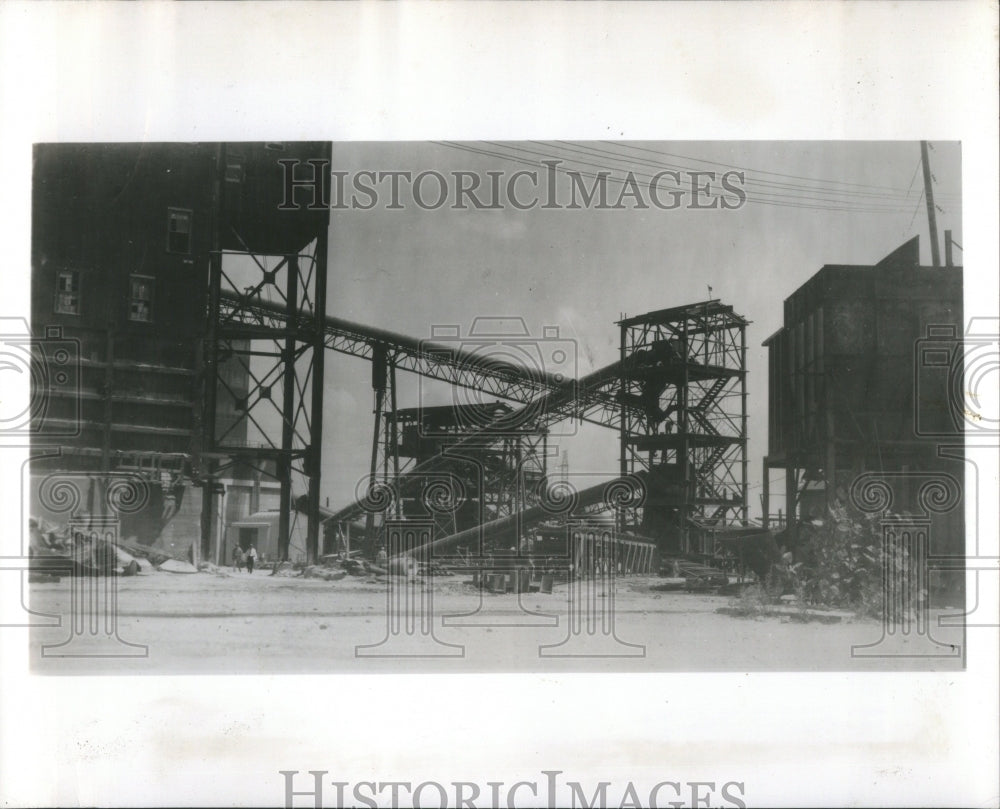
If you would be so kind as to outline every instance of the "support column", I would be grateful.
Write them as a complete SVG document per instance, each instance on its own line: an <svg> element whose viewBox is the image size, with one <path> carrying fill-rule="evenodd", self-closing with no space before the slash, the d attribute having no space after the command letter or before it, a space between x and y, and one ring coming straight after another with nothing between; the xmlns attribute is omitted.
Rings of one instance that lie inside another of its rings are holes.
<svg viewBox="0 0 1000 809"><path fill-rule="evenodd" d="M312 358L311 433L307 461L309 480L306 551L308 564L313 564L319 559L321 526L320 515L321 466L322 462L325 342L324 325L326 311L327 281L328 229L323 229L318 236L315 249L314 326Z"/></svg>
<svg viewBox="0 0 1000 809"><path fill-rule="evenodd" d="M765 457L762 462L762 525L764 529L768 529L769 525L770 499L770 486L769 475L770 469L767 457Z"/></svg>
<svg viewBox="0 0 1000 809"><path fill-rule="evenodd" d="M689 468L690 452L688 435L690 430L688 417L689 385L688 365L690 360L690 351L687 319L683 322L682 341L682 381L678 391L678 425L680 440L677 457L678 468L685 491L684 499L678 510L678 530L680 551L685 554L690 551L686 519L691 510L690 502L695 493L695 482Z"/></svg>
<svg viewBox="0 0 1000 809"><path fill-rule="evenodd" d="M836 471L837 457L837 452L834 416L832 409L826 408L826 442L824 462L825 468L824 474L825 486L824 498L826 508L830 510L836 497L837 475Z"/></svg>
<svg viewBox="0 0 1000 809"><path fill-rule="evenodd" d="M376 345L373 350L372 363L372 384L375 396L374 413L374 423L370 467L369 486L374 487L377 483L379 442L386 383L386 351L384 346ZM370 508L366 511L365 528L366 539L374 551L374 532L375 510Z"/></svg>
<svg viewBox="0 0 1000 809"><path fill-rule="evenodd" d="M212 232L209 259L208 318L205 341L203 376L204 411L200 452L215 452L216 431L217 379L218 348L217 317L220 304L222 269L221 234L225 203L222 187L226 158L225 144L219 144L216 155L215 177L213 183L213 207ZM216 464L215 459L201 457L200 467L197 471L203 482L200 530L200 557L209 558L215 521L215 504L213 494Z"/></svg>
<svg viewBox="0 0 1000 809"><path fill-rule="evenodd" d="M789 538L794 541L797 536L797 468L794 461L789 461L785 467L786 523Z"/></svg>
<svg viewBox="0 0 1000 809"><path fill-rule="evenodd" d="M396 366L394 359L390 359L389 364L390 408L389 425L391 429L391 437L390 448L392 457L393 477L393 485L399 480L400 471L397 414ZM401 498L397 496L394 500L394 513L397 520L402 519L401 506Z"/></svg>
<svg viewBox="0 0 1000 809"><path fill-rule="evenodd" d="M628 432L628 411L626 402L629 386L627 372L625 367L627 330L623 323L620 327L620 374L619 387L620 409L620 475L623 479L628 473L627 448ZM626 515L624 509L619 509L616 515L617 530L623 533L626 529Z"/></svg>
<svg viewBox="0 0 1000 809"><path fill-rule="evenodd" d="M287 271L287 286L286 295L287 307L286 334L282 351L283 369L282 435L281 456L279 463L280 499L279 510L278 552L280 561L288 561L290 526L290 511L292 506L291 489L291 454L294 438L295 400L295 372L296 334L298 330L297 302L298 298L298 255L290 255L286 257Z"/></svg>
<svg viewBox="0 0 1000 809"><path fill-rule="evenodd" d="M743 523L747 523L749 517L748 506L748 424L747 401L747 351L745 326L740 326L740 384L741 406L741 438L742 442L741 465L741 485L742 501L741 516Z"/></svg>

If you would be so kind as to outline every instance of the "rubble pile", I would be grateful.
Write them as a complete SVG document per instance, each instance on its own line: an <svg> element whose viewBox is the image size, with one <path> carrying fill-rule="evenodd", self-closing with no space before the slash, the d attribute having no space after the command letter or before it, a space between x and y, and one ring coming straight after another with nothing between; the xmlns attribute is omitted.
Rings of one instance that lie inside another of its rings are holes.
<svg viewBox="0 0 1000 809"><path fill-rule="evenodd" d="M68 524L57 526L32 516L29 520L29 567L33 581L59 581L62 575L107 575L130 576L150 573L154 570L178 573L196 573L199 569L188 561L157 549L125 541L113 542L102 538L93 533L71 531Z"/></svg>

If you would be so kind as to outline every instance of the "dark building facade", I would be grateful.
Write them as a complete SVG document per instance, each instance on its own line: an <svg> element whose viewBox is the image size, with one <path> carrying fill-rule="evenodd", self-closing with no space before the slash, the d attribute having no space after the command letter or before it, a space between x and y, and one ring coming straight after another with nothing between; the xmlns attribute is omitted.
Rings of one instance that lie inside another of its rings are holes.
<svg viewBox="0 0 1000 809"><path fill-rule="evenodd" d="M921 348L929 340L945 341L948 365L961 376L960 342L963 328L963 268L920 266L918 241L916 237L873 266L827 265L784 301L784 326L765 341L769 357L769 410L768 451L764 461L764 515L771 518L769 483L772 469L784 470L787 519L792 531L801 519L823 516L832 503L848 504L861 475L882 477L893 489L892 510L912 514L920 511L919 492L935 476L957 481L961 490L963 460L940 453L940 430L926 428L950 423L955 445L961 445L961 419L955 420L955 402L948 374L927 376L923 367ZM963 506L960 501L944 513L933 514L932 553L962 555L964 546Z"/></svg>
<svg viewBox="0 0 1000 809"><path fill-rule="evenodd" d="M209 250L214 154L210 147L184 144L161 148L136 145L59 145L36 146L34 172L32 262L32 325L37 335L43 327L60 327L63 337L78 341L80 348L80 389L51 397L45 423L67 428L66 456L70 464L85 469L95 468L94 455L79 450L143 453L190 453L195 415L196 348L204 329L206 265L200 260Z"/></svg>
<svg viewBox="0 0 1000 809"><path fill-rule="evenodd" d="M31 328L35 339L59 339L72 346L75 366L71 384L38 386L33 404L34 445L53 452L32 462L33 511L47 517L45 499L37 489L55 472L76 477L87 513L100 514L108 474L127 473L147 481L148 503L141 511L122 515L122 535L143 543L154 542L169 524L179 543L198 538L202 494L198 456L203 448L206 382L203 353L208 332L210 263L214 251L288 251L308 242L327 221L328 212L280 211L283 192L281 158L329 154L325 145L241 144L174 143L170 144L42 144L35 146L32 207L32 283ZM246 420L238 409L249 388L248 369L231 355L218 361L218 384L230 395L216 397L215 431L236 446L247 442ZM233 486L260 487L260 475L237 463L212 485ZM233 340L234 353L249 350L249 341Z"/></svg>

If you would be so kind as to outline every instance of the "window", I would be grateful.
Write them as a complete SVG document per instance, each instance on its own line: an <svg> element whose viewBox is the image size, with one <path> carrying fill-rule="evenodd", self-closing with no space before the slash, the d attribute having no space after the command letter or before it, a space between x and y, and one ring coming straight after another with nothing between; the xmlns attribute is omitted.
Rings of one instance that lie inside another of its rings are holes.
<svg viewBox="0 0 1000 809"><path fill-rule="evenodd" d="M233 184L238 184L243 182L245 178L245 173L243 165L240 157L232 158L227 158L225 172L225 182Z"/></svg>
<svg viewBox="0 0 1000 809"><path fill-rule="evenodd" d="M152 322L153 287L154 278L148 276L136 275L130 275L129 307L129 320L139 322Z"/></svg>
<svg viewBox="0 0 1000 809"><path fill-rule="evenodd" d="M79 273L75 271L58 271L56 282L55 312L61 314L80 315L80 290Z"/></svg>
<svg viewBox="0 0 1000 809"><path fill-rule="evenodd" d="M173 253L190 254L192 246L192 211L176 208L168 208L167 251Z"/></svg>
<svg viewBox="0 0 1000 809"><path fill-rule="evenodd" d="M229 146L226 150L225 159L225 171L224 178L226 183L233 184L239 184L243 182L245 178L245 165L246 161L245 156L241 150Z"/></svg>

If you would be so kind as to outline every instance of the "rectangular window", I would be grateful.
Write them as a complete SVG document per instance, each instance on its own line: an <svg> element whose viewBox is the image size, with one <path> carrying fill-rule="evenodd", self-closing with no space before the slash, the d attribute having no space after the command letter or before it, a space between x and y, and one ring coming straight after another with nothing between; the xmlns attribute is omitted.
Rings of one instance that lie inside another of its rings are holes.
<svg viewBox="0 0 1000 809"><path fill-rule="evenodd" d="M57 272L55 305L54 309L56 313L76 315L80 315L80 290L79 273L75 271L67 271L61 270Z"/></svg>
<svg viewBox="0 0 1000 809"><path fill-rule="evenodd" d="M168 208L167 217L168 221L167 230L167 251L171 253L190 254L192 249L192 211L178 208Z"/></svg>
<svg viewBox="0 0 1000 809"><path fill-rule="evenodd" d="M148 276L136 275L130 275L129 307L129 321L152 322L153 287L154 279Z"/></svg>
<svg viewBox="0 0 1000 809"><path fill-rule="evenodd" d="M225 173L224 178L226 183L233 184L239 184L243 182L245 178L245 156L241 150L230 145L227 148L225 156Z"/></svg>
<svg viewBox="0 0 1000 809"><path fill-rule="evenodd" d="M245 178L245 174L243 165L239 158L233 158L229 157L227 161L225 172L225 180L227 183L236 184L242 183Z"/></svg>

